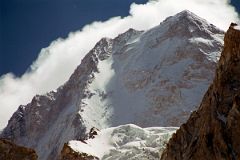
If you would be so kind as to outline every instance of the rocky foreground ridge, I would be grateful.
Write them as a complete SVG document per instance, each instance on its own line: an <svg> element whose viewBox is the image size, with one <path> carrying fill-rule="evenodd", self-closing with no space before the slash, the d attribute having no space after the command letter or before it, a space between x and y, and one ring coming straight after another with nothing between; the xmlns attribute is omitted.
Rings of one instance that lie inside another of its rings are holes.
<svg viewBox="0 0 240 160"><path fill-rule="evenodd" d="M201 159L208 160L235 160L240 159L240 93L240 31L236 25L232 23L225 35L224 42L224 47L219 61L214 80L206 93L198 110L192 113L189 119L185 124L181 125L180 129L173 136L170 140L165 151L162 155L161 160L197 160Z"/></svg>
<svg viewBox="0 0 240 160"><path fill-rule="evenodd" d="M61 160L99 160L99 158L85 153L80 153L76 151L74 151L67 143L65 144L64 145L64 146L61 152Z"/></svg>
<svg viewBox="0 0 240 160"><path fill-rule="evenodd" d="M21 146L18 146L9 141L4 139L0 139L0 160L37 160L38 157L36 153L33 149L26 148Z"/></svg>

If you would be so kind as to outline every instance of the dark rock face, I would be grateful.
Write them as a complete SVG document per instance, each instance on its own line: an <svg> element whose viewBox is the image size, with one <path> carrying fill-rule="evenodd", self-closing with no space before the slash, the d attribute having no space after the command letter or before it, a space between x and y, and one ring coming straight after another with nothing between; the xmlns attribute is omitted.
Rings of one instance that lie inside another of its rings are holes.
<svg viewBox="0 0 240 160"><path fill-rule="evenodd" d="M0 139L0 159L3 160L37 160L38 157L35 151L32 149L27 148L19 146L16 145L7 140L3 139Z"/></svg>
<svg viewBox="0 0 240 160"><path fill-rule="evenodd" d="M231 25L224 38L224 47L218 65L214 81L206 93L198 110L192 113L188 121L180 127L180 129L173 136L170 140L165 150L162 155L161 160L190 160L188 159L221 160L240 159L240 93L240 30L234 29L235 25Z"/></svg>
<svg viewBox="0 0 240 160"><path fill-rule="evenodd" d="M65 143L63 148L61 152L61 160L98 160L100 159L94 156L90 155L89 155L85 153L80 153L76 152L70 147Z"/></svg>

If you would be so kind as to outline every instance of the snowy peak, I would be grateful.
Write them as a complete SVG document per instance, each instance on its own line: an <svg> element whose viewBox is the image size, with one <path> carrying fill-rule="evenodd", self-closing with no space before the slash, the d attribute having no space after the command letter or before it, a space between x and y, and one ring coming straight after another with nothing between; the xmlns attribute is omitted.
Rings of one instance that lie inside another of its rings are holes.
<svg viewBox="0 0 240 160"><path fill-rule="evenodd" d="M219 33L223 34L224 32L219 29L202 18L187 10L185 10L173 16L167 18L157 27L165 27L171 35L176 36L174 35L181 36L185 36L189 37L190 36L194 36L196 37L201 36L201 37L210 35L215 34L219 34Z"/></svg>
<svg viewBox="0 0 240 160"><path fill-rule="evenodd" d="M138 31L132 28L131 28L129 29L125 32L121 34L120 34L114 39L115 43L126 43L128 41L130 41L128 40L134 36L139 35L144 31Z"/></svg>
<svg viewBox="0 0 240 160"><path fill-rule="evenodd" d="M85 56L68 81L56 91L42 96L36 96L28 105L20 107L14 114L10 120L6 128L1 135L19 144L34 148L37 152L40 160L55 159L60 152L64 144L70 140L75 139L82 139L86 137L89 130L93 127L101 129L132 123L141 127L164 126L178 126L187 119L191 112L199 104L203 94L212 80L216 63L222 47L223 32L217 29L202 19L194 15L191 12L185 11L167 19L159 25L147 31L138 31L131 29L113 39L107 38L101 39L89 53Z"/></svg>
<svg viewBox="0 0 240 160"><path fill-rule="evenodd" d="M179 21L184 20L184 19L188 21L205 21L205 22L207 21L202 18L198 16L192 12L188 10L184 10L178 13L174 16L173 17Z"/></svg>

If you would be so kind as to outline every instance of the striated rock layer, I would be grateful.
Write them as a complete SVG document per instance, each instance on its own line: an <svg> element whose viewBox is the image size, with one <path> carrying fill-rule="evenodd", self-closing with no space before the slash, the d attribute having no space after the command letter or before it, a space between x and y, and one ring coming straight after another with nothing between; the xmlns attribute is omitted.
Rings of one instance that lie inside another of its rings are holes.
<svg viewBox="0 0 240 160"><path fill-rule="evenodd" d="M240 159L240 93L240 30L237 30L236 24L231 24L224 38L224 47L218 65L214 81L206 93L198 110L192 113L188 121L180 127L180 129L173 136L170 140L165 151L162 155L161 160L187 160L191 159L218 160L229 160Z"/></svg>
<svg viewBox="0 0 240 160"><path fill-rule="evenodd" d="M0 139L0 160L37 160L38 157L36 153L33 149L26 148L21 146L18 146L14 144L9 141L4 139Z"/></svg>

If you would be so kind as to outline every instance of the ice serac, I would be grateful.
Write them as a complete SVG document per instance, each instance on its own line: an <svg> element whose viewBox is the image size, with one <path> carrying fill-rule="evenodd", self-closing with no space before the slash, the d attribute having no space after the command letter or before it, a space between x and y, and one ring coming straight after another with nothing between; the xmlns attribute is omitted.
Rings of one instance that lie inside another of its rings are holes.
<svg viewBox="0 0 240 160"><path fill-rule="evenodd" d="M82 157L83 160L93 159L110 160L118 160L122 159L127 160L147 160L152 159L150 160L155 160L159 159L159 151L162 151L166 143L171 136L176 130L176 127L156 127L142 128L138 126L132 124L122 125L117 127L113 127L105 129L99 131L95 131L95 135L89 136L90 138L85 140L79 141L73 140L64 145L62 152L62 160L66 157Z"/></svg>
<svg viewBox="0 0 240 160"><path fill-rule="evenodd" d="M8 125L0 136L10 139L15 143L33 148L37 151L40 160L51 160L56 159L65 143L73 139L83 139L92 127L100 129L131 123L135 124L141 127L162 126L178 126L187 119L191 112L198 106L203 95L213 78L215 66L219 56L223 43L223 32L194 14L188 11L184 11L168 18L159 25L147 31L138 31L131 29L113 39L105 38L101 39L89 53L87 54L66 83L55 91L50 92L45 95L38 95L33 98L32 102L24 106L20 106L10 119Z"/></svg>
<svg viewBox="0 0 240 160"><path fill-rule="evenodd" d="M163 160L190 160L188 159L196 160L200 159L211 160L221 160L219 159L231 160L240 159L240 117L240 30L235 29L236 24L232 24L225 35L224 42L224 47L221 55L213 82L206 93L198 110L193 113L192 114L187 122L181 126L179 130L173 136L170 140L161 158Z"/></svg>

